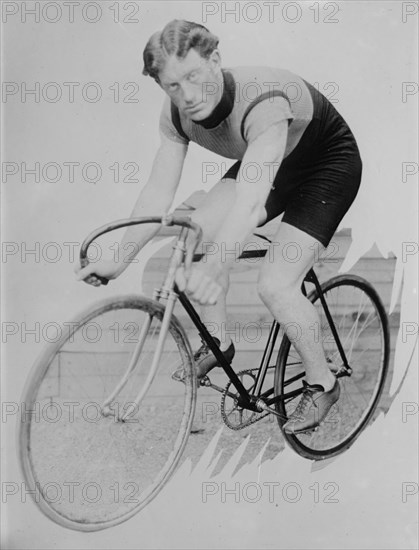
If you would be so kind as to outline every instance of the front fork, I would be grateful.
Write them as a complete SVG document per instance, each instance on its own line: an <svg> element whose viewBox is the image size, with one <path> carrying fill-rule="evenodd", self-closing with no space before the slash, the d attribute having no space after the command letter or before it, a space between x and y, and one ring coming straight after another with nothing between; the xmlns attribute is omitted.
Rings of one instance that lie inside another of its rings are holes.
<svg viewBox="0 0 419 550"><path fill-rule="evenodd" d="M173 312L178 295L174 291L176 271L184 260L186 249L186 240L188 229L183 226L181 232L177 241L170 259L168 271L162 287L153 291L153 299L159 302L162 299L166 300L166 304L161 324L159 336L152 362L147 377L143 386L133 401L129 403L131 408L129 408L117 419L123 422L127 420L132 411L137 411L139 406L149 389L154 380L157 373L165 341L169 328ZM153 319L153 315L148 314L142 327L138 342L135 347L132 357L125 373L115 388L102 404L101 411L104 416L114 415L115 413L111 406L112 402L126 385L137 365L149 330Z"/></svg>

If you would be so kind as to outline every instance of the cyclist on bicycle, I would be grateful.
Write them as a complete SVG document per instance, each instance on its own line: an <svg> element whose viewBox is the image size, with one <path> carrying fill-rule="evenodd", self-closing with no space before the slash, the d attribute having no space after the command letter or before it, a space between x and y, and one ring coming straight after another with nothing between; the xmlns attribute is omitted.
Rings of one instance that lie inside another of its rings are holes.
<svg viewBox="0 0 419 550"><path fill-rule="evenodd" d="M362 164L356 142L347 124L327 99L302 78L286 70L262 66L222 68L217 37L202 25L182 20L174 20L150 37L143 54L144 66L143 74L151 76L167 95L160 117L161 144L154 159L151 174L135 205L132 216L163 215L170 209L179 182L190 140L214 152L237 161L208 193L203 205L193 212L191 219L202 227L204 234L203 242L224 245L211 247L211 252L187 272L179 268L176 281L179 288L201 304L203 321L219 327L217 344L230 362L234 355L234 346L230 340L221 338L221 328L226 321L226 295L228 288L229 268L234 261L231 253L222 258L222 250L238 250L255 228L284 213L274 240L273 254L267 254L260 270L257 292L273 315L285 328L288 336L301 356L306 372L303 395L297 409L284 426L286 433L297 433L311 430L322 422L340 394L339 383L328 367L322 345L313 328L319 321L315 308L300 291L306 273L313 265L317 253L327 247L337 227L356 196L361 178ZM140 250L157 232L160 226L148 225L128 228L120 245L120 252L112 260L97 262L79 270L79 278L92 285L101 285L96 275L112 280L121 274ZM205 345L195 353L198 379L202 379L218 363ZM285 252L290 243L297 249L296 257L288 258ZM128 253L125 244L135 242L136 250ZM298 339L294 335L296 322L300 328ZM183 372L176 372L173 377L181 381Z"/></svg>

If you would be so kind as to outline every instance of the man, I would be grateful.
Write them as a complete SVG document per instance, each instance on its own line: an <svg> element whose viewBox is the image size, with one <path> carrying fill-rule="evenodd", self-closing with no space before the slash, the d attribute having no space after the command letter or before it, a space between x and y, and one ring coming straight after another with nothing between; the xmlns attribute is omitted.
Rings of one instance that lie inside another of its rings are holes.
<svg viewBox="0 0 419 550"><path fill-rule="evenodd" d="M193 213L192 219L204 229L204 242L223 243L226 250L233 250L245 241L255 228L285 212L275 238L275 254L266 256L259 275L258 290L260 297L278 321L285 327L299 324L302 334L292 342L302 358L306 372L305 388L298 407L283 428L290 434L312 430L325 418L330 408L339 399L340 385L328 367L321 342L315 340L311 327L319 321L315 308L301 293L301 285L305 275L312 266L317 252L327 246L340 221L355 198L360 184L362 165L355 139L346 123L324 96L297 75L281 69L261 67L222 68L217 39L207 28L193 22L173 20L149 39L143 54L145 75L150 75L167 95L160 117L161 145L155 157L150 177L134 208L132 216L164 215L170 207L179 183L189 141L193 141L214 152L237 161L207 195L205 203ZM179 269L176 280L179 288L201 304L203 320L221 328L226 319L225 298L228 287L229 264L215 253L193 266L189 274ZM140 226L128 229L121 243L118 264L113 260L94 263L79 271L79 278L93 285L101 284L95 275L111 279L121 274L138 252L158 231L158 226ZM218 362L204 345L195 355L198 379L202 379ZM233 343L219 339L220 348L230 362L234 355ZM297 246L298 258L289 259L285 252L289 243ZM135 251L128 253L125 244L134 242L139 244ZM173 377L181 381L183 372L176 372Z"/></svg>

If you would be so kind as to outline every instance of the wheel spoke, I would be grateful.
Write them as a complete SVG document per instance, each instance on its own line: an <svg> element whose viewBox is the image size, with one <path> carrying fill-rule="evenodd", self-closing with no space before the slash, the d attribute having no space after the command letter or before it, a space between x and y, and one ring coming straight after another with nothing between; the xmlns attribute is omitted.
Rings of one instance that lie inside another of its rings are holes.
<svg viewBox="0 0 419 550"><path fill-rule="evenodd" d="M131 517L157 494L176 467L190 432L196 396L192 356L182 333L171 322L165 341L157 371L140 405L134 402L147 378L158 339L164 308L159 304L142 297L130 297L115 301L109 299L82 315L65 341L46 349L34 367L24 400L28 409L39 403L42 410L51 399L63 412L72 403L72 418L63 416L56 423L42 417L21 426L21 461L28 486L45 486L52 479L64 489L69 480L76 485L73 493L63 491L59 503L41 497L37 504L46 515L64 526L80 530L96 530L115 525ZM154 325L149 328L140 355L138 351L138 336L149 313L153 316ZM184 384L171 379L171 366L175 363L182 365L187 374ZM86 502L83 491L86 486L96 488L100 498ZM109 417L101 415L101 403L112 394ZM97 327L98 339L86 336L88 323ZM129 498L129 489L135 492L135 498ZM128 376L123 385L119 384L128 371ZM124 414L129 417L125 423L120 420Z"/></svg>
<svg viewBox="0 0 419 550"><path fill-rule="evenodd" d="M341 391L339 399L316 432L296 435L285 435L291 446L298 452L308 458L317 459L335 455L348 447L365 427L371 417L383 388L388 365L389 345L388 327L384 308L369 283L356 276L339 276L323 285L323 292L334 322L347 359L352 370L349 375L338 377ZM278 369L275 383L276 395L282 395L291 391L300 384L294 370L296 366L295 351L289 344L284 344L278 362ZM317 294L313 292L312 297L319 313L324 349L332 371L337 372L342 366L341 356ZM294 399L290 401L280 400L277 406L279 412L289 417L298 400Z"/></svg>

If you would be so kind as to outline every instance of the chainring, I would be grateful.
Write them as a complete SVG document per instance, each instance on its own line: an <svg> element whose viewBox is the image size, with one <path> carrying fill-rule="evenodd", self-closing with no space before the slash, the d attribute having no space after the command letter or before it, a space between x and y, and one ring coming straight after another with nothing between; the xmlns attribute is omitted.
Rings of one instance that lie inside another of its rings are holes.
<svg viewBox="0 0 419 550"><path fill-rule="evenodd" d="M225 388L221 398L221 416L224 423L232 430L240 430L257 422L267 416L270 412L262 412L260 413L246 409L244 409L238 405L238 400L239 394L235 392L235 397L229 396L231 386L235 391L234 387L230 381ZM259 369L250 369L237 372L237 375L243 385L249 393L253 389L256 382L256 374ZM248 380L244 380L247 376Z"/></svg>

